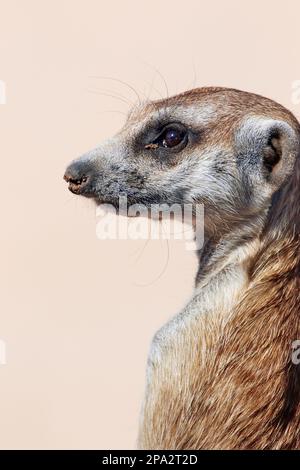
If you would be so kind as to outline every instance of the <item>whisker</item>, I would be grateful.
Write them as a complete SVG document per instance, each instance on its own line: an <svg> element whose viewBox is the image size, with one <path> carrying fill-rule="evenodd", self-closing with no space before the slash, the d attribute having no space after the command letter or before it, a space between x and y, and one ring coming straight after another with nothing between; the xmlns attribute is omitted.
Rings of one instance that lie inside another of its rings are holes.
<svg viewBox="0 0 300 470"><path fill-rule="evenodd" d="M133 106L135 105L134 101L131 100L122 94L114 91L113 90L105 89L98 89L98 88L94 90L96 90L102 93L107 93L115 96L127 101L131 106Z"/></svg>
<svg viewBox="0 0 300 470"><path fill-rule="evenodd" d="M127 116L127 113L125 112L123 112L119 110L102 110L104 111L99 111L99 114L108 113L114 113L123 114L121 115Z"/></svg>
<svg viewBox="0 0 300 470"><path fill-rule="evenodd" d="M151 82L146 82L150 87L150 89L147 95L147 102L150 98L150 96L153 89L157 94L158 94L161 99L163 99L164 98L161 92L155 87L154 86L155 78L154 76Z"/></svg>
<svg viewBox="0 0 300 470"><path fill-rule="evenodd" d="M197 76L197 72L194 61L193 63L194 79L193 83L192 87L193 86L194 89L197 85L197 80L198 80Z"/></svg>
<svg viewBox="0 0 300 470"><path fill-rule="evenodd" d="M142 62L153 70L158 74L162 81L164 85L166 93L167 94L166 99L170 98L169 97L169 92L167 83L165 78L161 72L156 67L142 59L141 60Z"/></svg>
<svg viewBox="0 0 300 470"><path fill-rule="evenodd" d="M150 236L145 242L142 248L140 248L133 253L132 256L136 256L135 263L136 264L139 260L144 252L150 240Z"/></svg>
<svg viewBox="0 0 300 470"><path fill-rule="evenodd" d="M167 248L167 255L166 260L162 269L158 276L148 283L139 283L135 282L134 284L139 287L147 287L152 285L158 281L165 273L167 269L169 263L170 255L170 248L168 239L164 239L161 241L166 242ZM163 227L162 225L162 228L164 231Z"/></svg>
<svg viewBox="0 0 300 470"><path fill-rule="evenodd" d="M139 94L137 90L132 86L126 82L122 80L113 77L105 76L92 76L88 78L92 78L106 80L111 80L119 83L125 86L133 92L137 98L139 102L140 105L141 103L141 99Z"/></svg>
<svg viewBox="0 0 300 470"><path fill-rule="evenodd" d="M187 85L187 89L193 89L197 87L197 74L194 62L193 63L193 80L191 84L190 81Z"/></svg>
<svg viewBox="0 0 300 470"><path fill-rule="evenodd" d="M102 93L104 92L99 92L96 90L88 89L87 91L90 93L99 95L114 98L112 99L117 99L121 101L126 104L126 105L131 106L131 104L128 100L124 99L119 96L116 96L112 94Z"/></svg>

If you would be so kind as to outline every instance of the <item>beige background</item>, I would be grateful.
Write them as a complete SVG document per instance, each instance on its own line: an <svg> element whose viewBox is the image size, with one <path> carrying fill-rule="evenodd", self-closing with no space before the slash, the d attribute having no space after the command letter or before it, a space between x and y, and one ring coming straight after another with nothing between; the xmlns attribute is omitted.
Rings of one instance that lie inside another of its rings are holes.
<svg viewBox="0 0 300 470"><path fill-rule="evenodd" d="M300 104L292 100L292 83L300 77L300 4L298 0L272 1L209 0L205 1L79 0L0 0L0 78L7 83L7 105L0 105L1 205L1 288L0 337L6 343L7 365L0 365L0 448L134 448L139 411L143 393L146 355L152 335L159 326L184 305L191 292L196 265L194 255L186 250L183 241L170 241L168 250L166 241L99 241L96 237L95 207L88 202L70 195L62 179L65 165L72 159L117 131L124 121L128 107L124 102L98 93L119 93L129 100L135 100L134 93L120 83L92 77L109 76L128 82L140 92L148 94L153 80L152 98L167 94L160 73L165 77L170 95L196 85L223 85L254 91L276 99L300 115Z"/></svg>

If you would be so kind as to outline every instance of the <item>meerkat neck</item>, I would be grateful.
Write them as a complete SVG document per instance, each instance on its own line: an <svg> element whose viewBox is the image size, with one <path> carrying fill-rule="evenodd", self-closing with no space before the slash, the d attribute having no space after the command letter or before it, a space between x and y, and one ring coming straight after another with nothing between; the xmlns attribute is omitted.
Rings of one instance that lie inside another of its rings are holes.
<svg viewBox="0 0 300 470"><path fill-rule="evenodd" d="M249 282L249 272L252 261L259 249L260 243L258 232L255 237L246 226L243 231L242 228L234 234L229 233L218 240L209 238L205 241L201 250L198 254L199 266L196 278L194 295L198 300L197 302L199 314L209 311L210 313L222 311L222 321L227 318L226 314L231 312L244 291L248 288Z"/></svg>

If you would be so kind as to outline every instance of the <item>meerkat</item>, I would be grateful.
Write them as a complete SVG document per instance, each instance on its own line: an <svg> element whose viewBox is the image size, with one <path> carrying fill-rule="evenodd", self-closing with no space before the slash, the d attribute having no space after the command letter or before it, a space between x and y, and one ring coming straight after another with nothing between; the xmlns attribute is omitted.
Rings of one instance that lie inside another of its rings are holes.
<svg viewBox="0 0 300 470"><path fill-rule="evenodd" d="M117 206L120 193L126 194L129 204L200 204L204 205L204 245L198 250L199 268L196 276L194 294L187 306L156 333L151 344L147 366L146 392L141 414L138 447L144 449L300 449L300 366L292 362L292 343L300 337L299 279L300 269L300 125L292 113L274 101L258 95L233 89L208 87L191 90L169 98L137 105L130 114L122 130L113 138L71 163L64 176L73 193L93 198L97 204L108 203Z"/></svg>

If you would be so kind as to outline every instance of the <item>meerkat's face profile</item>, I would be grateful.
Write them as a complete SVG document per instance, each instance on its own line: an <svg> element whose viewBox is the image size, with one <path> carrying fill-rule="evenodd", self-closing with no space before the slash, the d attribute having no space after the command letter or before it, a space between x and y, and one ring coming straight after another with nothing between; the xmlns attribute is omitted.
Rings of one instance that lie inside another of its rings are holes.
<svg viewBox="0 0 300 470"><path fill-rule="evenodd" d="M100 146L72 162L64 175L73 193L93 198L98 204L110 203L117 207L121 195L127 197L128 204L144 204L148 209L153 204L204 204L207 220L213 224L218 221L224 224L230 220L236 223L242 218L250 218L267 208L273 194L291 174L299 148L297 121L286 109L270 100L256 95L235 90L218 88L200 88L163 100L139 105L131 112L124 127L117 135Z"/></svg>

